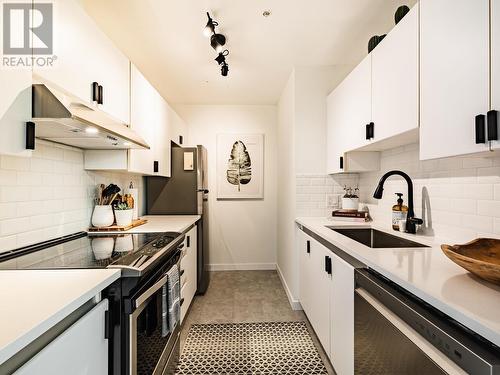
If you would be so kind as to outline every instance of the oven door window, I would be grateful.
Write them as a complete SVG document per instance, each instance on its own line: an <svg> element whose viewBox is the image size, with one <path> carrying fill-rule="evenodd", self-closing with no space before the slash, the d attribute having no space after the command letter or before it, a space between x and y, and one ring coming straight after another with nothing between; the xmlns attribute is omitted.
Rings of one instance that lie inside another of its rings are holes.
<svg viewBox="0 0 500 375"><path fill-rule="evenodd" d="M146 301L140 306L134 312L130 317L131 321L131 338L132 374L142 375L161 374L168 358L167 348L167 344L171 335L168 326L168 316L166 303L165 288L162 287Z"/></svg>

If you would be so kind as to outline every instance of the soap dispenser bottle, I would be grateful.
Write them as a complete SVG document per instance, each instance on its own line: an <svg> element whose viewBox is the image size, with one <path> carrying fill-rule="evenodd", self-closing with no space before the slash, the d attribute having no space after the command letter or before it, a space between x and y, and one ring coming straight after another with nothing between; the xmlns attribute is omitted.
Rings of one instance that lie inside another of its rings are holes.
<svg viewBox="0 0 500 375"><path fill-rule="evenodd" d="M399 231L399 221L402 220L406 220L408 211L408 207L404 205L403 204L402 193L395 193L398 197L397 202L397 204L392 207L392 227L394 230Z"/></svg>

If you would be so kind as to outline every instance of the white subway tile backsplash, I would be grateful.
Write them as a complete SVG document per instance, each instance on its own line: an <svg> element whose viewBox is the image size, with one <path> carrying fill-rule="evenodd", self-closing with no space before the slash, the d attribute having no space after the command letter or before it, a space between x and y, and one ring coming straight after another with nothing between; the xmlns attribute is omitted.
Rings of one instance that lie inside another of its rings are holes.
<svg viewBox="0 0 500 375"><path fill-rule="evenodd" d="M2 155L1 157L0 155L0 169L5 170L7 170L26 171L30 169L30 158L18 157L6 155Z"/></svg>
<svg viewBox="0 0 500 375"><path fill-rule="evenodd" d="M401 152L400 148L381 152L381 168L380 172L363 173L359 174L359 183L362 202L367 202L372 216L376 221L389 221L391 216L391 207L396 201L393 194L397 189L404 194L405 205L407 192L406 185L403 179L395 178L387 181L383 199L379 201L373 199L371 195L381 175L391 168L398 169L409 173L413 180L415 191L415 210L418 215L422 215L422 197L426 197L426 226L427 231L438 237L467 241L486 233L495 233L500 234L500 157L457 157L423 161L419 161L418 151L418 144L406 146L414 151L410 163L394 163L395 157ZM416 169L412 171L406 169L409 164L416 165Z"/></svg>
<svg viewBox="0 0 500 375"><path fill-rule="evenodd" d="M0 252L46 240L60 236L86 230L90 224L96 183L115 183L125 189L132 180L135 186L142 190L142 177L123 173L101 173L91 172L83 170L83 151L69 147L58 145L43 141L37 141L36 148L31 158L0 155ZM142 202L139 200L139 211L142 212Z"/></svg>
<svg viewBox="0 0 500 375"><path fill-rule="evenodd" d="M500 237L500 157L457 157L423 161L419 161L418 143L381 152L381 168L379 172L360 173L359 175L337 175L329 176L307 175L297 175L296 181L297 195L297 215L302 216L329 216L336 207L331 205L331 201L337 201L343 194L344 185L360 187L360 202L369 208L371 216L375 221L390 223L392 206L396 203L395 192L402 192L407 205L407 190L406 183L402 178L392 177L385 182L383 200L374 200L372 194L382 174L392 169L398 169L408 173L413 178L415 195L414 199L416 216L425 217L426 223L421 229L424 233L444 239L449 238L453 241L466 242L481 236ZM325 186L330 189L317 188ZM424 207L421 201L425 198Z"/></svg>

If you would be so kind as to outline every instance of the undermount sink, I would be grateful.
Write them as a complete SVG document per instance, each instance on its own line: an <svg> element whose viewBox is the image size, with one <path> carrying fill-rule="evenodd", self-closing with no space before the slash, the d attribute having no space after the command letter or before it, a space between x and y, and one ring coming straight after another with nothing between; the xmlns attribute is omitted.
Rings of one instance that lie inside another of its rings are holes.
<svg viewBox="0 0 500 375"><path fill-rule="evenodd" d="M425 245L389 234L372 228L343 228L327 226L330 229L371 248L403 248L430 247Z"/></svg>

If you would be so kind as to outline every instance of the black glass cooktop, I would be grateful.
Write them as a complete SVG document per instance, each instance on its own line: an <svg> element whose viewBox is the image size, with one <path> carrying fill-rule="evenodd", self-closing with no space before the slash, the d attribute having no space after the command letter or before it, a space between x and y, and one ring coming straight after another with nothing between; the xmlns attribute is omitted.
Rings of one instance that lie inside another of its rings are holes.
<svg viewBox="0 0 500 375"><path fill-rule="evenodd" d="M48 269L71 268L104 268L111 265L139 267L152 257L157 252L177 237L175 233L142 233L140 234L116 234L110 235L102 234L80 235L58 244L40 244L37 248L19 249L19 255L0 262L0 269Z"/></svg>

